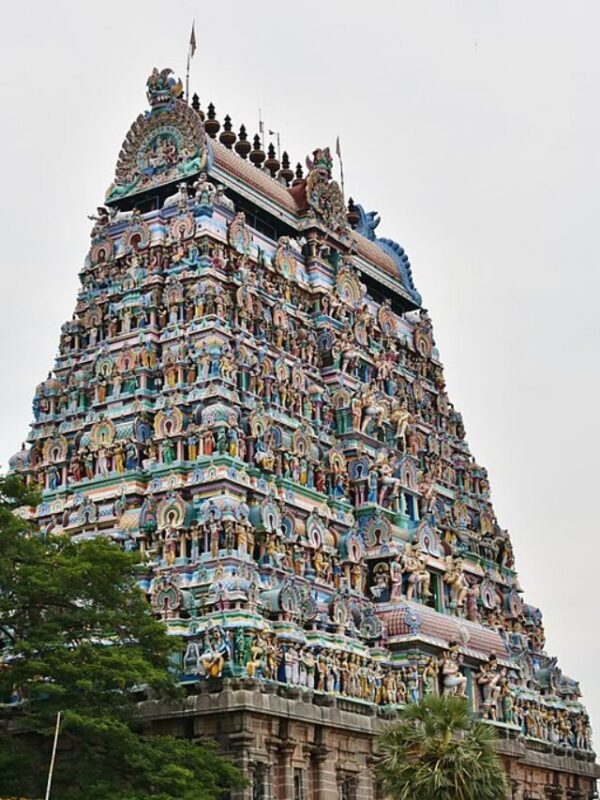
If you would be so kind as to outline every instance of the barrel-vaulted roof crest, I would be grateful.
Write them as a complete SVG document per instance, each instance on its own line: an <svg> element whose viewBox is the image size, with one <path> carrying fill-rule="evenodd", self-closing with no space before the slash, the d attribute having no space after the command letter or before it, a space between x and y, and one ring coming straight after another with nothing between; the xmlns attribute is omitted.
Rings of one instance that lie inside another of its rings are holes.
<svg viewBox="0 0 600 800"><path fill-rule="evenodd" d="M181 81L175 78L169 68L159 71L155 67L147 82L147 95L151 110L139 115L128 132L119 155L114 180L106 193L106 202L112 202L166 184L178 181L196 174L206 167L208 156L206 134L200 116L181 99L182 91Z"/></svg>

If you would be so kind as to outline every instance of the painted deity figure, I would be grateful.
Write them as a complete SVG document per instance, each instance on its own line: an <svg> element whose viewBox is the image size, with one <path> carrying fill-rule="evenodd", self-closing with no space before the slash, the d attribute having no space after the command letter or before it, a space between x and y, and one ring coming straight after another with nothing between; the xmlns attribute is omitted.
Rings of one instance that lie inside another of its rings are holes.
<svg viewBox="0 0 600 800"><path fill-rule="evenodd" d="M229 646L225 639L224 635L219 628L215 628L207 632L205 639L205 649L199 659L199 665L202 674L209 678L216 678L221 676L225 663L229 658Z"/></svg>
<svg viewBox="0 0 600 800"><path fill-rule="evenodd" d="M422 674L423 694L425 697L433 695L437 693L439 667L438 660L434 657L430 657L425 664Z"/></svg>
<svg viewBox="0 0 600 800"><path fill-rule="evenodd" d="M425 558L415 549L407 547L403 560L404 571L407 576L406 596L408 600L416 599L425 600L431 596L430 586L431 578L429 571L427 570Z"/></svg>
<svg viewBox="0 0 600 800"><path fill-rule="evenodd" d="M406 448L406 436L411 418L411 415L408 409L406 400L400 401L393 399L390 420L394 428L394 437L397 443L401 444L404 451Z"/></svg>
<svg viewBox="0 0 600 800"><path fill-rule="evenodd" d="M466 692L467 678L461 673L460 668L462 658L458 652L458 645L451 642L449 648L443 656L441 660L441 669L443 681L443 695L446 696L452 695L466 698Z"/></svg>
<svg viewBox="0 0 600 800"><path fill-rule="evenodd" d="M464 561L460 558L455 558L451 556L447 556L446 561L446 572L443 579L444 583L449 587L450 599L452 606L458 609L463 607L469 591L469 584L464 573Z"/></svg>
<svg viewBox="0 0 600 800"><path fill-rule="evenodd" d="M481 691L481 700L482 714L485 718L492 719L496 719L498 712L498 701L500 697L502 686L501 682L506 673L506 670L500 670L496 656L492 654L487 663L482 664L476 677L476 681Z"/></svg>

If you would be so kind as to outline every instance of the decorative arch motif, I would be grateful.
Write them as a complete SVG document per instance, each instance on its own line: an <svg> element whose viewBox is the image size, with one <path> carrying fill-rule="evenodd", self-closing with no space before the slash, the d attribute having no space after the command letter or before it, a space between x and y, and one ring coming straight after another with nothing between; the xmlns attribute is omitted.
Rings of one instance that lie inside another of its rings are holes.
<svg viewBox="0 0 600 800"><path fill-rule="evenodd" d="M370 464L368 458L364 456L358 458L352 459L349 464L349 473L351 480L355 481L366 480L368 476Z"/></svg>
<svg viewBox="0 0 600 800"><path fill-rule="evenodd" d="M391 535L391 526L388 520L380 513L375 513L371 519L369 519L364 528L364 536L366 547L373 547L378 545L387 543Z"/></svg>
<svg viewBox="0 0 600 800"><path fill-rule="evenodd" d="M190 506L179 494L171 493L159 503L157 509L157 524L159 530L163 530L168 527L175 528L181 528L189 526Z"/></svg>
<svg viewBox="0 0 600 800"><path fill-rule="evenodd" d="M152 608L163 616L170 616L179 610L183 605L183 596L181 591L171 579L163 578L154 589L151 598L151 602Z"/></svg>
<svg viewBox="0 0 600 800"><path fill-rule="evenodd" d="M433 350L433 340L431 323L427 317L423 317L414 327L414 344L415 348L420 354L426 358L430 358Z"/></svg>
<svg viewBox="0 0 600 800"><path fill-rule="evenodd" d="M169 236L172 241L182 241L193 237L196 231L196 222L194 216L189 212L182 212L172 219L169 225Z"/></svg>
<svg viewBox="0 0 600 800"><path fill-rule="evenodd" d="M360 562L364 553L364 546L360 536L355 530L351 530L339 537L337 547L343 561L347 561L355 564Z"/></svg>
<svg viewBox="0 0 600 800"><path fill-rule="evenodd" d="M114 423L110 420L102 420L92 425L90 436L92 446L97 449L112 445L116 437L116 429Z"/></svg>
<svg viewBox="0 0 600 800"><path fill-rule="evenodd" d="M341 409L348 408L351 404L352 396L348 389L342 388L334 392L332 398L332 404L335 409Z"/></svg>
<svg viewBox="0 0 600 800"><path fill-rule="evenodd" d="M297 270L296 259L288 236L283 236L279 238L274 260L275 270L288 279L295 279Z"/></svg>
<svg viewBox="0 0 600 800"><path fill-rule="evenodd" d="M294 388L301 390L305 389L306 381L306 377L302 369L296 364L292 369L291 381Z"/></svg>
<svg viewBox="0 0 600 800"><path fill-rule="evenodd" d="M379 325L383 333L387 336L393 336L398 334L398 321L396 316L390 307L389 300L385 300L379 309L377 317Z"/></svg>
<svg viewBox="0 0 600 800"><path fill-rule="evenodd" d="M483 607L489 610L496 608L498 604L498 596L493 582L486 578L482 582L480 588L480 596Z"/></svg>
<svg viewBox="0 0 600 800"><path fill-rule="evenodd" d="M125 373L134 370L137 365L138 358L136 353L132 348L127 348L121 352L117 358L116 365L119 373Z"/></svg>
<svg viewBox="0 0 600 800"><path fill-rule="evenodd" d="M328 456L329 466L333 473L346 473L347 467L346 459L343 453L334 447L330 449Z"/></svg>
<svg viewBox="0 0 600 800"><path fill-rule="evenodd" d="M330 352L335 342L335 338L333 332L329 329L325 329L319 333L317 341L317 345L319 352Z"/></svg>
<svg viewBox="0 0 600 800"><path fill-rule="evenodd" d="M329 533L325 525L316 513L312 512L308 517L306 523L306 536L310 544L315 548L320 547L326 543L328 538Z"/></svg>
<svg viewBox="0 0 600 800"><path fill-rule="evenodd" d="M90 267L96 266L101 263L108 262L112 260L114 256L114 244L112 238L109 236L104 236L103 238L94 242L90 249L89 258Z"/></svg>
<svg viewBox="0 0 600 800"><path fill-rule="evenodd" d="M415 539L416 542L422 552L426 552L435 557L438 557L442 555L442 548L440 538L436 530L428 523L424 521L419 525Z"/></svg>
<svg viewBox="0 0 600 800"><path fill-rule="evenodd" d="M269 418L255 409L250 415L248 420L250 429L251 435L255 437L263 436L269 429L271 423Z"/></svg>
<svg viewBox="0 0 600 800"><path fill-rule="evenodd" d="M74 498L73 507L68 518L68 526L80 526L93 524L97 522L98 518L98 509L95 503L89 497L78 495Z"/></svg>
<svg viewBox="0 0 600 800"><path fill-rule="evenodd" d="M102 376L106 378L111 376L115 367L115 360L113 356L109 355L102 355L96 360L95 369L96 376Z"/></svg>
<svg viewBox="0 0 600 800"><path fill-rule="evenodd" d="M284 532L285 537L289 540L293 540L295 536L296 526L296 522L292 514L286 513L282 520L282 529Z"/></svg>
<svg viewBox="0 0 600 800"><path fill-rule="evenodd" d="M305 432L298 430L292 434L292 452L296 455L301 457L309 454L311 447L311 439Z"/></svg>
<svg viewBox="0 0 600 800"><path fill-rule="evenodd" d="M134 213L127 227L123 233L121 241L121 254L128 254L135 251L147 248L150 242L150 229L147 223L139 213Z"/></svg>
<svg viewBox="0 0 600 800"><path fill-rule="evenodd" d="M174 407L162 410L157 413L154 422L154 430L157 438L162 439L178 435L182 432L184 423L184 418L183 414L179 408Z"/></svg>
<svg viewBox="0 0 600 800"><path fill-rule="evenodd" d="M252 236L246 224L244 212L238 212L229 225L228 232L228 243L241 255L247 256L250 252L252 241Z"/></svg>
<svg viewBox="0 0 600 800"><path fill-rule="evenodd" d="M268 532L276 532L280 530L282 522L282 518L281 513L277 505L272 500L266 500L261 503L259 511L260 524L263 529Z"/></svg>
<svg viewBox="0 0 600 800"><path fill-rule="evenodd" d="M406 457L402 459L400 467L400 478L403 487L413 491L417 492L419 484L417 467L413 461L409 458Z"/></svg>
<svg viewBox="0 0 600 800"><path fill-rule="evenodd" d="M524 605L522 600L517 591L513 589L505 595L505 608L508 614L513 618L519 618L522 614L524 610Z"/></svg>
<svg viewBox="0 0 600 800"><path fill-rule="evenodd" d="M339 271L336 280L336 291L341 300L354 308L359 305L363 296L363 292L361 284L352 266L347 265L343 265Z"/></svg>
<svg viewBox="0 0 600 800"><path fill-rule="evenodd" d="M46 463L58 463L66 460L68 449L68 442L65 436L61 434L47 440L43 447L43 458Z"/></svg>
<svg viewBox="0 0 600 800"><path fill-rule="evenodd" d="M282 447L284 442L284 434L282 428L277 425L273 425L270 430L270 445L276 449Z"/></svg>

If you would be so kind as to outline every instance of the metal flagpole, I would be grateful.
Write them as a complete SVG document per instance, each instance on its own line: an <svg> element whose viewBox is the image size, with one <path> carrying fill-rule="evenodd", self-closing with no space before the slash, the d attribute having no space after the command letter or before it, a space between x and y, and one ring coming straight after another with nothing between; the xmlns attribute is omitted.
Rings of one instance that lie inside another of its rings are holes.
<svg viewBox="0 0 600 800"><path fill-rule="evenodd" d="M187 64L186 75L186 82L185 101L189 106L189 87L190 71L191 51L191 47L189 47L188 50Z"/></svg>
<svg viewBox="0 0 600 800"><path fill-rule="evenodd" d="M343 167L343 161L341 153L340 140L338 134L336 141L336 153L339 159L340 165L341 190L344 201L345 202L344 174Z"/></svg>
<svg viewBox="0 0 600 800"><path fill-rule="evenodd" d="M190 71L191 59L195 52L196 48L195 25L195 21L194 19L192 26L188 50L187 62L186 77L186 82L185 101L189 104L190 103L189 88Z"/></svg>
<svg viewBox="0 0 600 800"><path fill-rule="evenodd" d="M50 796L52 780L56 757L57 746L60 729L61 716L61 712L57 712L57 717L52 753L49 771L46 791L45 800L49 800Z"/></svg>

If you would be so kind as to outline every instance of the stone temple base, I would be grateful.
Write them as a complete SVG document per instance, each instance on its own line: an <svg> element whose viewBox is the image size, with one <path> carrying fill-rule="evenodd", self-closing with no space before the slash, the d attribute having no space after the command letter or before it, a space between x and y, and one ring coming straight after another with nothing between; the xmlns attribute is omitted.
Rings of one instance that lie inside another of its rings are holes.
<svg viewBox="0 0 600 800"><path fill-rule="evenodd" d="M385 800L375 779L373 745L375 737L393 716L385 709L377 709L368 703L344 698L337 698L308 690L246 679L225 680L194 685L192 694L177 704L148 701L143 704L143 714L150 718L154 732L196 739L213 738L251 781L247 788L233 794L231 800ZM580 754L540 742L523 739L516 730L500 727L499 749L509 775L513 800L591 800L594 795L597 770L592 753Z"/></svg>

